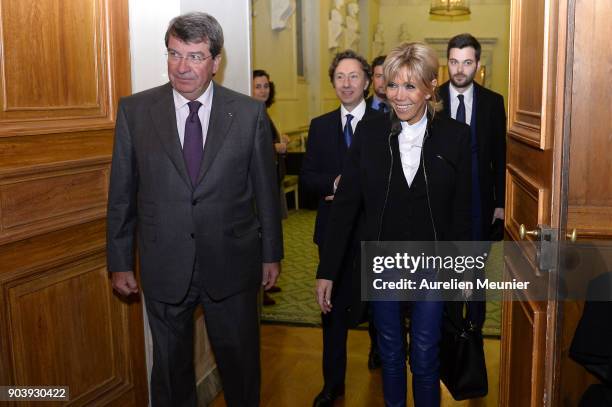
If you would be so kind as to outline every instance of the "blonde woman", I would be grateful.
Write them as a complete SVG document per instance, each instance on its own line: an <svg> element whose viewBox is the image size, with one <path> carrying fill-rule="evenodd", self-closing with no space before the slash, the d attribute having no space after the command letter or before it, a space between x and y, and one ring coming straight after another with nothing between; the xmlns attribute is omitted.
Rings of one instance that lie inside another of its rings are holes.
<svg viewBox="0 0 612 407"><path fill-rule="evenodd" d="M387 98L393 110L390 114L363 121L358 126L332 207L325 248L317 275L317 300L323 313L331 311L331 293L353 225L362 204L366 214L366 241L409 241L428 242L444 240L470 240L471 188L471 157L469 127L437 113L439 105L436 93L438 61L435 51L421 43L404 43L389 52L384 64ZM409 359L413 378L413 397L415 407L439 406L440 402L439 363L439 345L443 305L442 301L416 301L409 304L411 312ZM371 301L382 365L385 406L406 406L407 384L404 312L408 304L399 301Z"/></svg>

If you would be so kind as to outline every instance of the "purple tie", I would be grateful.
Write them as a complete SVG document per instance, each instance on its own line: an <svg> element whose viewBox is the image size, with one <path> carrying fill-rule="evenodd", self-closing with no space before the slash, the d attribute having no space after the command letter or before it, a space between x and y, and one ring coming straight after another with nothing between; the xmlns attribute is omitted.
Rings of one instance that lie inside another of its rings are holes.
<svg viewBox="0 0 612 407"><path fill-rule="evenodd" d="M202 105L199 101L192 101L188 103L190 113L186 121L185 128L183 150L183 154L187 169L193 184L195 186L199 172L203 155L203 141L202 126L197 112Z"/></svg>

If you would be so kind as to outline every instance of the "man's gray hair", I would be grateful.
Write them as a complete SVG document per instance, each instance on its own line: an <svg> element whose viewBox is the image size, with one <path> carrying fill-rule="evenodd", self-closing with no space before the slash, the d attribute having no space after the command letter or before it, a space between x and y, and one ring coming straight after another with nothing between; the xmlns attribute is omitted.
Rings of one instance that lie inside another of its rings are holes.
<svg viewBox="0 0 612 407"><path fill-rule="evenodd" d="M184 42L196 43L200 42L204 42L208 43L211 54L214 57L220 54L223 47L223 32L221 27L217 20L209 14L202 12L192 12L178 16L171 20L165 35L165 43L167 48L169 42L170 36L174 36Z"/></svg>

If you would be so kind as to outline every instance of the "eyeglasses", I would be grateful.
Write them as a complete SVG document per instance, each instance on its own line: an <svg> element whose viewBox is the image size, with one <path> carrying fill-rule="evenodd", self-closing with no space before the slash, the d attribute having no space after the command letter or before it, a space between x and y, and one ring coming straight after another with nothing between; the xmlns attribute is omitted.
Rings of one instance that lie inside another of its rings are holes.
<svg viewBox="0 0 612 407"><path fill-rule="evenodd" d="M183 56L177 52L173 50L168 50L166 54L169 62L175 63L179 63L181 60L185 59L188 64L193 65L198 65L202 63L207 59L212 57L212 54L205 57L201 54L197 53L193 53L186 55L188 56Z"/></svg>

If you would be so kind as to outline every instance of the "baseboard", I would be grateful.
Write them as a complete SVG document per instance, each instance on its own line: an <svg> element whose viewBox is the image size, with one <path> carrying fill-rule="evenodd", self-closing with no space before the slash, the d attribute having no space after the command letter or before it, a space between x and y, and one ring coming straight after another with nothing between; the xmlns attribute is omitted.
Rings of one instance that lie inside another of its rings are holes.
<svg viewBox="0 0 612 407"><path fill-rule="evenodd" d="M196 384L196 388L198 399L198 403L199 407L207 407L218 395L222 390L220 375L218 370L216 366Z"/></svg>

